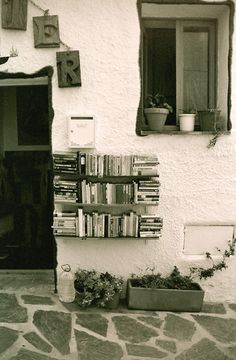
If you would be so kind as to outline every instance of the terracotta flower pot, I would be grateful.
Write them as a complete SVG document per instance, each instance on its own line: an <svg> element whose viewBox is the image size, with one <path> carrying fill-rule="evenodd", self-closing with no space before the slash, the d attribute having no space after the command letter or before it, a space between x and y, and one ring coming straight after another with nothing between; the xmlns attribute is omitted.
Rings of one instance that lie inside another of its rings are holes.
<svg viewBox="0 0 236 360"><path fill-rule="evenodd" d="M144 111L148 124L150 130L152 130L160 132L163 130L164 125L166 121L167 116L169 112L169 110L165 108L145 108Z"/></svg>

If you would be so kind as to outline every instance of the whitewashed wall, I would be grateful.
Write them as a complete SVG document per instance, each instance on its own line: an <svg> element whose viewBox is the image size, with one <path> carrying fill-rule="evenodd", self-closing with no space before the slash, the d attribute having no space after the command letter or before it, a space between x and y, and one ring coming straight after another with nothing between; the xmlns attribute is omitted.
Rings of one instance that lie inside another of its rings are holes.
<svg viewBox="0 0 236 360"><path fill-rule="evenodd" d="M101 153L128 154L138 153L157 154L160 161L161 197L158 212L164 219L163 237L158 241L126 241L112 240L94 241L58 240L58 264L70 263L75 270L77 266L105 270L128 277L130 274L154 265L158 271L166 273L175 265L187 273L190 265L206 265L204 258L183 256L184 224L236 224L236 133L236 88L233 81L231 118L233 123L231 135L222 136L213 149L206 149L211 136L205 135L155 135L139 138L135 133L136 115L140 93L139 65L138 64L140 32L136 4L136 0L34 0L44 9L50 8L50 15L59 15L60 36L72 49L80 51L82 88L58 88L56 68L56 49L35 49L33 40L32 17L43 15L41 11L29 3L27 31L0 30L0 50L2 55L7 54L12 46L18 49L19 54L18 58L11 58L0 70L7 70L13 72L21 71L27 73L34 72L48 65L54 66L53 87L53 105L55 113L52 131L52 151L67 150L67 120L70 114L88 115L93 114L96 118L96 151ZM236 301L236 259L231 259L229 269L214 276L210 281L202 282L208 300ZM236 79L236 55L234 50L232 77ZM61 46L61 51L66 50Z"/></svg>

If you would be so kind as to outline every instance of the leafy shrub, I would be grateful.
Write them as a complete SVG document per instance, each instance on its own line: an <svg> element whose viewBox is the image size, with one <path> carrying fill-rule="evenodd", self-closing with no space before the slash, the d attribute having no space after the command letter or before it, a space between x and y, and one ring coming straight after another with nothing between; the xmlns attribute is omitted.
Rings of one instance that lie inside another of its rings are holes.
<svg viewBox="0 0 236 360"><path fill-rule="evenodd" d="M146 288L170 289L193 290L199 289L199 287L192 279L190 275L189 276L181 275L179 269L175 266L172 272L167 277L163 277L160 273L155 274L153 269L149 269L151 272L151 274L145 274L140 277L135 277L137 276L133 275L134 279L133 278L132 283L134 286Z"/></svg>
<svg viewBox="0 0 236 360"><path fill-rule="evenodd" d="M105 307L114 297L116 293L121 293L123 285L123 280L121 277L117 277L107 272L103 273L100 273L94 270L89 270L79 269L75 274L75 288L79 295L77 297L78 304L83 307L93 306L92 305L100 307Z"/></svg>

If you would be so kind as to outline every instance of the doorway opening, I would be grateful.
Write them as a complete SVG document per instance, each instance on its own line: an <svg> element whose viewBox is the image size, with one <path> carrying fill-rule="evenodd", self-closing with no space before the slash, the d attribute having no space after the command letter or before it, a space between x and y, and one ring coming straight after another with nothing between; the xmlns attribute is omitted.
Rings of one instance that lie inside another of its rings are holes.
<svg viewBox="0 0 236 360"><path fill-rule="evenodd" d="M53 176L51 142L51 125L53 114L51 99L51 84L52 68L46 68L33 75L15 74L0 73L0 186L0 269L55 269L56 258L55 243L52 231L53 203Z"/></svg>

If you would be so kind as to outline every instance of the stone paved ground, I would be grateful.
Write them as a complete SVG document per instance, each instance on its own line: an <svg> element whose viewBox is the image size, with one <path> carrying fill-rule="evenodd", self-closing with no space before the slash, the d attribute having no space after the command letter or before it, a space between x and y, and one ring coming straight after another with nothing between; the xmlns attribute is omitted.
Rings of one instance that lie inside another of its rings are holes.
<svg viewBox="0 0 236 360"><path fill-rule="evenodd" d="M155 359L176 360L219 360L236 359L236 304L205 304L201 313L177 313L155 312L127 310L125 306L120 306L117 311L112 310L94 309L82 310L78 308L77 304L61 304L53 290L53 284L49 283L45 285L42 278L38 277L38 282L30 282L30 277L21 279L21 287L15 278L8 282L0 274L0 360L7 360L139 360Z"/></svg>

